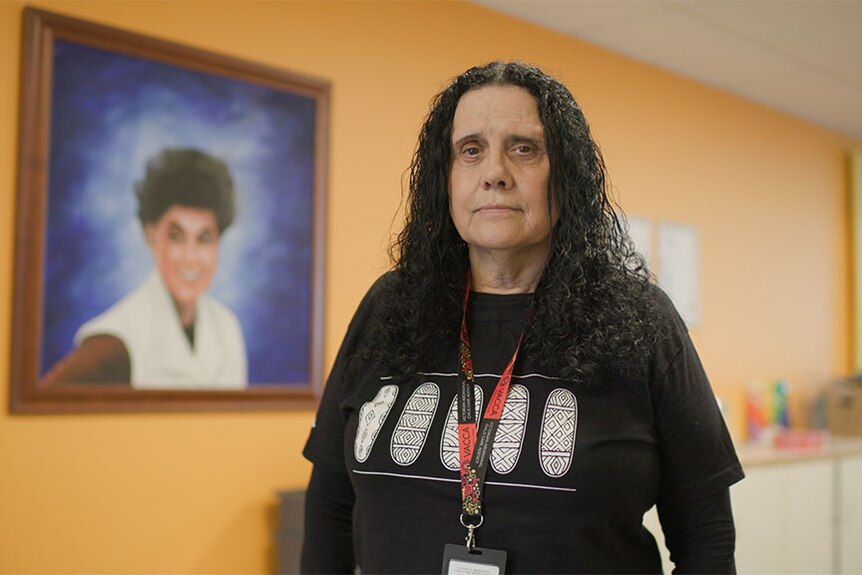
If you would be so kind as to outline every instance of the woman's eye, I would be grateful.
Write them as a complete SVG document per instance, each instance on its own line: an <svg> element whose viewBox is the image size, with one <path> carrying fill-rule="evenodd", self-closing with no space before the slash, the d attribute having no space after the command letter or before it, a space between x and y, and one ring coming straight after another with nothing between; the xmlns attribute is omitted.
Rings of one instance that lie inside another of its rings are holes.
<svg viewBox="0 0 862 575"><path fill-rule="evenodd" d="M520 145L516 147L516 152L523 155L529 154L533 152L533 150L532 146L528 145Z"/></svg>
<svg viewBox="0 0 862 575"><path fill-rule="evenodd" d="M479 148L474 146L463 148L462 153L467 156L475 156L479 154Z"/></svg>

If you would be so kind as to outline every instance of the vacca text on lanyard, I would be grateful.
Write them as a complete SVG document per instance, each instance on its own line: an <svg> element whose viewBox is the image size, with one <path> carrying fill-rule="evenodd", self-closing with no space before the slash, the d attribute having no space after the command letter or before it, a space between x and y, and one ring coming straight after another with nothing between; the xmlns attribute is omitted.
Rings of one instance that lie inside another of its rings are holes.
<svg viewBox="0 0 862 575"><path fill-rule="evenodd" d="M477 423L474 382L470 344L467 326L466 315L472 277L467 273L460 337L459 370L457 395L459 451L462 505L460 522L467 529L466 546L447 544L444 550L443 574L456 575L470 573L486 575L499 575L505 571L506 555L504 551L475 547L475 531L483 524L482 501L484 482L490 458L493 442L505 404L515 363L524 335L522 331L517 345L491 396L481 421Z"/></svg>

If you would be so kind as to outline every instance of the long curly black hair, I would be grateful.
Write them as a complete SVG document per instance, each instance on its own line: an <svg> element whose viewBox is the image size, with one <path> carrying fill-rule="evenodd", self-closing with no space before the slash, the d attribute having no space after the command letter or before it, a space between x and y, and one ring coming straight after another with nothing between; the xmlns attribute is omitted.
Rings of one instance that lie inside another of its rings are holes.
<svg viewBox="0 0 862 575"><path fill-rule="evenodd" d="M645 297L650 282L646 265L635 250L609 196L604 162L579 105L565 86L536 67L517 62L494 62L465 71L432 100L430 111L421 131L410 169L405 225L390 249L394 270L381 297L366 349L381 370L406 379L438 362L441 342L458 342L465 277L469 264L467 248L451 220L448 191L452 156L451 130L458 100L467 92L489 84L520 86L536 97L550 163L548 206L557 205L560 218L551 233L549 259L535 291L532 317L524 343L524 352L568 380L587 384L599 370L625 371L643 364L652 339L649 298Z"/></svg>

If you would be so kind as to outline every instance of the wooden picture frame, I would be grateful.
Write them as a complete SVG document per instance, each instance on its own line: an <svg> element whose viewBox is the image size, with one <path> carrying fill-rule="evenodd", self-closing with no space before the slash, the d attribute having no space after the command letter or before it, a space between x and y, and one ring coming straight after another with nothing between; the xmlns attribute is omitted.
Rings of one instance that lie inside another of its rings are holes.
<svg viewBox="0 0 862 575"><path fill-rule="evenodd" d="M279 409L314 406L322 388L324 216L330 86L326 81L28 7L24 9L9 409L13 413L54 413ZM174 192L159 178L176 157L187 163L200 156L225 167L232 192L221 192L218 208L170 195L221 187L195 177L190 185L174 174ZM103 333L125 363L120 371L68 371L67 365L94 365L84 351ZM168 215L188 213L201 218L204 228L160 227ZM165 206L143 198L153 189ZM218 257L197 257L206 246Z"/></svg>

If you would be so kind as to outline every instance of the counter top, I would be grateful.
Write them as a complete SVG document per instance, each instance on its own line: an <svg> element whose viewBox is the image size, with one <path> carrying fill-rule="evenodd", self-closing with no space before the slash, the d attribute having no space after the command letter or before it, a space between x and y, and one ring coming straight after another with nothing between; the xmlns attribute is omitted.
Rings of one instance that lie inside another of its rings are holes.
<svg viewBox="0 0 862 575"><path fill-rule="evenodd" d="M744 443L736 444L736 451L744 468L797 462L809 460L830 459L857 456L862 456L862 437L831 437L818 447L805 448L773 447L775 446Z"/></svg>

